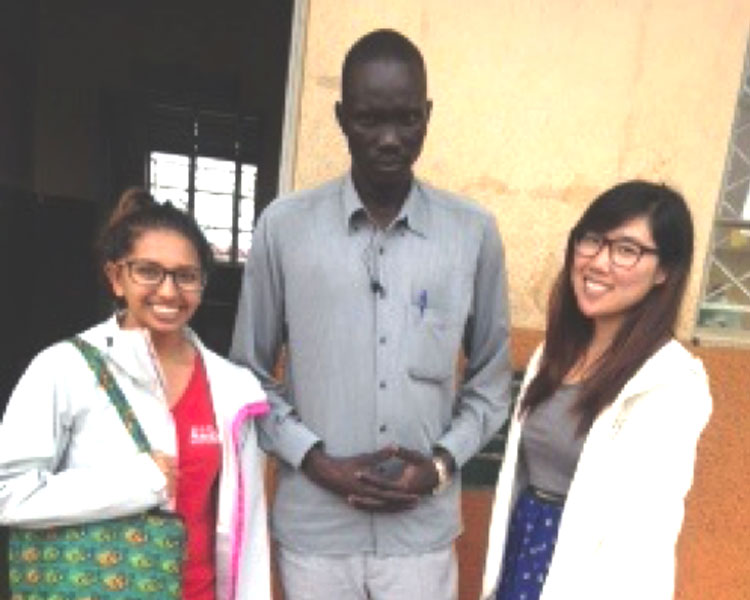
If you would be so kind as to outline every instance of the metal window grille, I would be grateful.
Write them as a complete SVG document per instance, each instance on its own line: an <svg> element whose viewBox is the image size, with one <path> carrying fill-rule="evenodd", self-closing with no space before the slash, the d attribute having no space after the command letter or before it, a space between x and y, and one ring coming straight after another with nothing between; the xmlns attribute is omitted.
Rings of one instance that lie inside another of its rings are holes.
<svg viewBox="0 0 750 600"><path fill-rule="evenodd" d="M703 293L698 313L697 334L701 337L709 337L750 339L750 40L745 56L741 86L730 137L724 175L713 227L713 233L704 273Z"/></svg>
<svg viewBox="0 0 750 600"><path fill-rule="evenodd" d="M158 201L170 201L176 206L194 215L212 246L217 260L230 263L244 262L251 242L253 224L259 141L259 128L257 119L212 111L155 104L151 109L148 130L149 134L148 179L151 191Z"/></svg>

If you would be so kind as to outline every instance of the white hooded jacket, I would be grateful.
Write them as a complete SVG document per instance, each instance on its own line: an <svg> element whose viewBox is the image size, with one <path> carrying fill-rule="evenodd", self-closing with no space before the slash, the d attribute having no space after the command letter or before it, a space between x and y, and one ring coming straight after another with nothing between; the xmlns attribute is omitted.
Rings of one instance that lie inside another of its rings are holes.
<svg viewBox="0 0 750 600"><path fill-rule="evenodd" d="M104 390L100 386L79 350L66 340L49 347L34 358L12 393L0 429L0 525L38 528L112 518L140 512L156 506L167 507L165 478L148 454L139 452ZM190 330L185 332L200 353L206 370L222 451L216 539L217 600L253 600L271 597L268 536L263 478L263 456L257 445L254 417L268 411L264 392L250 371L232 364L204 347ZM153 449L176 457L175 426L162 389L160 372L145 331L120 329L114 317L80 335L100 351L137 417Z"/></svg>
<svg viewBox="0 0 750 600"><path fill-rule="evenodd" d="M655 353L626 384L613 403L598 415L589 431L566 500L553 556L541 594L541 600L668 600L673 597L675 573L675 547L684 516L684 499L692 483L697 441L709 418L712 403L706 375L701 362L688 353L677 341L671 340ZM527 476L518 457L523 418L519 416L519 401L512 420L493 507L481 598L493 598L500 574L510 514L518 494L527 484ZM541 353L540 347L533 356L525 377L522 394L537 371Z"/></svg>

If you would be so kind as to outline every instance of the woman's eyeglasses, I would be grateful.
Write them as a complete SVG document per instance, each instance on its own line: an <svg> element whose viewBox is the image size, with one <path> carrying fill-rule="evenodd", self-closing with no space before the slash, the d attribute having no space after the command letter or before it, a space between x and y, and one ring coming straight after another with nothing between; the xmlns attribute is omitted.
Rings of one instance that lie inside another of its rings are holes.
<svg viewBox="0 0 750 600"><path fill-rule="evenodd" d="M633 268L637 264L644 254L653 254L658 255L658 249L646 246L627 238L620 238L612 239L597 233L589 232L582 235L575 243L575 252L582 257L592 258L598 255L605 246L608 248L610 262L616 266L627 269Z"/></svg>
<svg viewBox="0 0 750 600"><path fill-rule="evenodd" d="M174 285L182 291L191 292L201 291L205 287L206 278L201 268L189 266L179 267L175 269L167 269L158 263L151 261L133 259L135 260L124 261L130 278L134 283L144 286L156 288L160 286L167 276L171 276Z"/></svg>

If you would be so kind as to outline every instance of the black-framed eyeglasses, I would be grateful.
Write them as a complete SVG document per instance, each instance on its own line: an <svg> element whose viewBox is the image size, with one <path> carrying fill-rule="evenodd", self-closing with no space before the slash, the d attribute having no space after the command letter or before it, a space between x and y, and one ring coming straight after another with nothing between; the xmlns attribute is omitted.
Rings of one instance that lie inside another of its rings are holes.
<svg viewBox="0 0 750 600"><path fill-rule="evenodd" d="M175 269L167 269L158 263L147 260L133 259L135 260L124 261L130 278L135 284L155 288L161 285L167 276L171 276L174 285L184 292L199 292L206 286L206 277L201 267L187 266L179 267Z"/></svg>
<svg viewBox="0 0 750 600"><path fill-rule="evenodd" d="M610 238L594 232L586 232L575 242L575 251L579 256L590 258L597 256L604 246L608 247L610 262L616 266L627 269L633 268L640 260L644 254L651 254L658 255L658 249L644 245L634 240L627 238Z"/></svg>

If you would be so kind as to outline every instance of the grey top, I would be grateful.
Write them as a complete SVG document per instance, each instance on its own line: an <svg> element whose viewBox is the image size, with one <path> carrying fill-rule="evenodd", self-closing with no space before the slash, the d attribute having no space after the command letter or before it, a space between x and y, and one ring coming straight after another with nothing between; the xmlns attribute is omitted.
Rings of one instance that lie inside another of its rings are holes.
<svg viewBox="0 0 750 600"><path fill-rule="evenodd" d="M525 464L531 485L540 489L562 495L567 495L580 455L586 436L576 436L579 419L571 410L576 400L579 389L579 385L563 385L547 400L541 404L525 419L521 439L521 457Z"/></svg>
<svg viewBox="0 0 750 600"><path fill-rule="evenodd" d="M350 456L397 444L431 455L435 445L447 449L461 467L506 420L509 405L508 308L503 248L493 217L482 208L416 181L398 217L385 231L373 227L348 175L314 189L276 200L260 216L245 271L231 354L232 358L251 367L267 390L272 412L258 423L261 446L281 458L272 523L274 536L293 550L323 554L374 552L381 555L418 553L447 546L460 532L460 478L441 496L422 498L416 508L397 514L375 515L349 507L344 500L313 484L298 468L306 452L319 440L332 456ZM278 382L272 375L281 347L286 344L285 382ZM462 345L468 358L463 382L456 382L456 364Z"/></svg>

